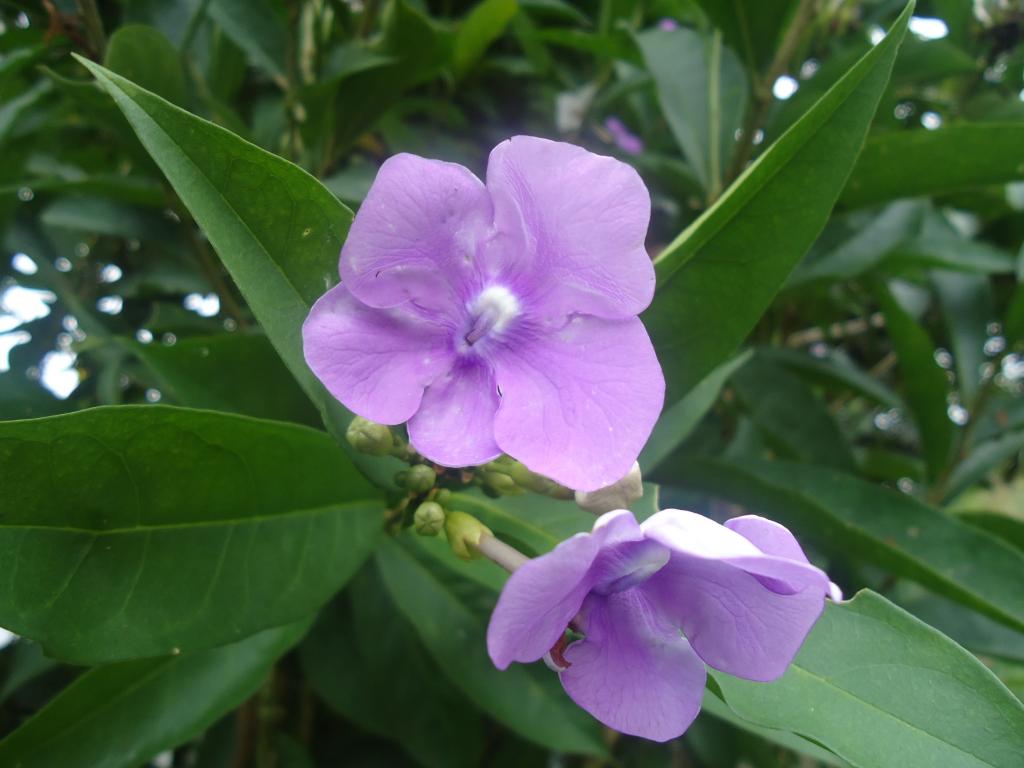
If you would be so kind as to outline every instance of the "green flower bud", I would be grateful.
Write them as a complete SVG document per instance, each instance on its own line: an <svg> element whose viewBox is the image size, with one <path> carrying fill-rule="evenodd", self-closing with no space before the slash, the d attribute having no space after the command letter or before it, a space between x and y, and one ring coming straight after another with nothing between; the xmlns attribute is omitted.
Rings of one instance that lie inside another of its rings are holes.
<svg viewBox="0 0 1024 768"><path fill-rule="evenodd" d="M403 486L413 493L417 494L424 493L433 488L436 481L437 475L433 468L423 464L412 465L404 474L406 476L400 481Z"/></svg>
<svg viewBox="0 0 1024 768"><path fill-rule="evenodd" d="M390 429L385 425L379 424L357 416L350 423L346 432L346 439L357 451L376 456L384 456L389 454L394 444L394 439Z"/></svg>
<svg viewBox="0 0 1024 768"><path fill-rule="evenodd" d="M514 495L523 493L524 489L518 486L513 478L508 474L504 472L492 470L484 470L480 476L486 488L503 495Z"/></svg>
<svg viewBox="0 0 1024 768"><path fill-rule="evenodd" d="M460 511L453 511L446 514L444 526L447 538L454 554L463 560L470 560L479 556L478 545L483 535L493 535L491 531L478 520L470 515Z"/></svg>
<svg viewBox="0 0 1024 768"><path fill-rule="evenodd" d="M414 514L414 528L418 534L426 536L436 536L445 525L446 513L439 503L428 501L419 505Z"/></svg>
<svg viewBox="0 0 1024 768"><path fill-rule="evenodd" d="M571 498L572 492L550 479L533 472L520 462L512 460L506 471L518 486L535 493L560 498Z"/></svg>

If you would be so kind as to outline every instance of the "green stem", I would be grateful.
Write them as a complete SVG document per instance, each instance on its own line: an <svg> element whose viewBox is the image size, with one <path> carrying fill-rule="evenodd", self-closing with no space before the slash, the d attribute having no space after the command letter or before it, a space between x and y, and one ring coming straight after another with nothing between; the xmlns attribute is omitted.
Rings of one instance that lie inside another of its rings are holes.
<svg viewBox="0 0 1024 768"><path fill-rule="evenodd" d="M709 207L719 195L722 189L721 166L721 78L722 36L720 31L716 28L712 37L710 53L709 74L709 174L708 203Z"/></svg>
<svg viewBox="0 0 1024 768"><path fill-rule="evenodd" d="M190 18L185 32L180 45L180 52L182 57L185 57L198 31L200 24L206 16L207 10L210 4L210 0L200 0L200 3Z"/></svg>
<svg viewBox="0 0 1024 768"><path fill-rule="evenodd" d="M77 5L82 16L87 38L96 55L98 60L103 60L106 44L106 38L101 18L95 0L77 0Z"/></svg>
<svg viewBox="0 0 1024 768"><path fill-rule="evenodd" d="M740 145L736 148L726 181L730 182L742 173L752 153L757 132L762 129L773 99L772 87L775 81L786 72L788 67L806 28L814 18L818 0L802 0L787 31L764 75L754 83L754 104L748 111L743 125Z"/></svg>

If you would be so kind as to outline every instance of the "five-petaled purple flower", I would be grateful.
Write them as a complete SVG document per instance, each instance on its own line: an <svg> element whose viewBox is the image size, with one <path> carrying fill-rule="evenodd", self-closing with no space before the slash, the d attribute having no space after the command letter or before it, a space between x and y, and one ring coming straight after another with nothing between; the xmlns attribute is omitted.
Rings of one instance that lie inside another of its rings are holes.
<svg viewBox="0 0 1024 768"><path fill-rule="evenodd" d="M631 166L569 144L520 135L498 145L490 155L485 184L460 165L400 153L385 162L353 223L340 257L341 283L318 300L302 328L306 362L333 395L358 415L387 425L407 422L411 444L427 458L446 466L479 465L507 452L531 469L584 492L610 484L627 473L649 435L663 405L664 379L647 333L637 316L652 300L655 277L644 243L650 212L650 195Z"/></svg>
<svg viewBox="0 0 1024 768"><path fill-rule="evenodd" d="M551 653L567 694L599 720L622 732L664 742L683 733L699 712L706 675L704 664L742 678L765 682L781 677L824 608L825 596L835 592L825 573L809 563L797 541L785 527L756 515L734 518L722 525L694 513L671 509L656 513L641 525L624 509L601 516L590 534L577 534L545 555L527 562L510 576L492 616L487 637L490 659L503 670L513 662L533 662ZM582 634L584 638L564 646L567 626Z"/></svg>

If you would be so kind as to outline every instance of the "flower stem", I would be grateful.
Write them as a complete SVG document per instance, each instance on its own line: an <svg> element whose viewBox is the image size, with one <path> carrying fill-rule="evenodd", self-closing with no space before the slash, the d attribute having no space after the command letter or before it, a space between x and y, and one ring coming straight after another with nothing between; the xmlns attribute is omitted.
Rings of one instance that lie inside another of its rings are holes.
<svg viewBox="0 0 1024 768"><path fill-rule="evenodd" d="M527 556L493 536L484 534L479 541L476 547L482 555L511 573L530 560Z"/></svg>

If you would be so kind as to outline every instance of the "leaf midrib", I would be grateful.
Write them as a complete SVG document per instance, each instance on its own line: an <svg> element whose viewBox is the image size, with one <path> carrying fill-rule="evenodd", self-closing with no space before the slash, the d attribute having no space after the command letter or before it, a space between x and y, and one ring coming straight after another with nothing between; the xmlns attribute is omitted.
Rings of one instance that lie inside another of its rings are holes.
<svg viewBox="0 0 1024 768"><path fill-rule="evenodd" d="M791 667L798 674L804 675L819 684L838 692L851 699L880 714L906 726L912 730L925 736L939 743L953 748L985 766L995 766L996 764L988 761L954 743L947 741L917 725L835 683L830 679L794 662ZM800 730L798 733L806 738L814 739L818 738ZM853 760L850 756L840 754L844 759Z"/></svg>
<svg viewBox="0 0 1024 768"><path fill-rule="evenodd" d="M227 518L220 520L205 520L193 522L167 523L103 529L61 525L27 524L0 524L0 533L7 531L47 531L76 534L82 534L97 537L112 535L129 535L170 530L189 530L203 528L228 527L327 514L359 507L372 507L374 499L368 498L315 507L276 513L255 515L239 518Z"/></svg>

